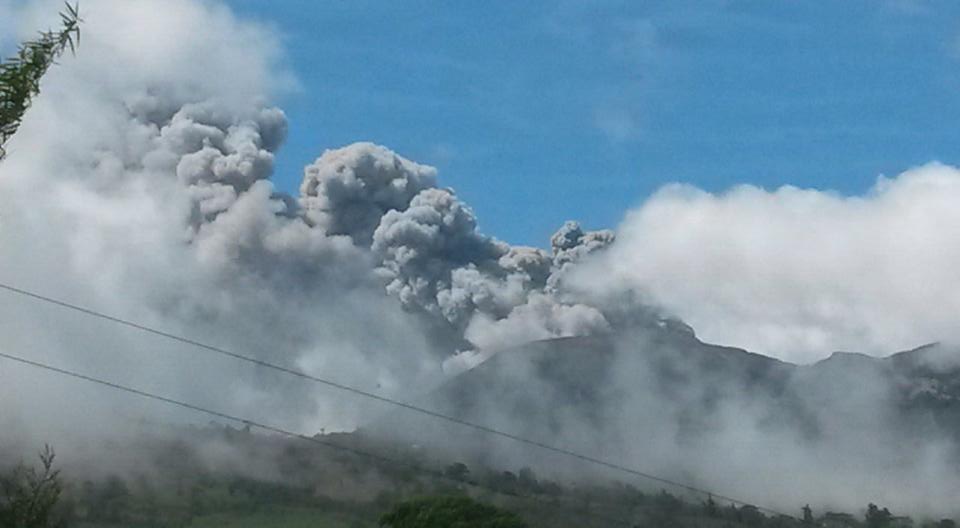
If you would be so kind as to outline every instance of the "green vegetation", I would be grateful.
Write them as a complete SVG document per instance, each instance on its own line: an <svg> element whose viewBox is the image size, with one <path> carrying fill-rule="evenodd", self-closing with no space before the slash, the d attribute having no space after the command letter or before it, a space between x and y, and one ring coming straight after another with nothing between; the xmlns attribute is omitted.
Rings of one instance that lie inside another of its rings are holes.
<svg viewBox="0 0 960 528"><path fill-rule="evenodd" d="M890 526L893 517L887 508L880 509L876 504L869 503L865 517L865 524L866 528L884 528Z"/></svg>
<svg viewBox="0 0 960 528"><path fill-rule="evenodd" d="M258 511L243 515L232 514L228 513L207 515L196 518L188 525L192 528L359 528L373 525L361 517L347 514L326 512L313 509L283 508L275 508Z"/></svg>
<svg viewBox="0 0 960 528"><path fill-rule="evenodd" d="M380 520L381 526L388 528L526 528L527 524L516 514L490 505L478 502L466 496L440 496L438 497L425 497L402 502L398 504L389 512L383 515Z"/></svg>
<svg viewBox="0 0 960 528"><path fill-rule="evenodd" d="M77 5L66 4L66 10L61 13L62 25L61 30L41 32L38 39L22 43L15 56L4 60L0 65L0 161L7 155L4 146L17 130L24 114L30 105L32 98L39 93L41 79L56 59L69 48L73 52L79 40L79 26L81 21Z"/></svg>
<svg viewBox="0 0 960 528"><path fill-rule="evenodd" d="M40 454L41 468L29 467L22 463L18 465L6 474L0 475L0 528L47 528L66 526L65 520L57 515L56 508L63 489L58 470L53 469L55 454L47 445Z"/></svg>
<svg viewBox="0 0 960 528"><path fill-rule="evenodd" d="M507 471L474 461L431 460L424 449L376 441L359 433L325 435L324 442L341 443L401 461L397 464L283 438L214 426L182 430L171 438L122 447L136 454L143 464L139 469L125 468L121 475L60 475L53 467L53 451L45 450L37 470L19 465L0 477L5 491L0 503L0 528L47 528L59 525L74 528L399 528L439 526L556 528L560 527L701 528L798 528L805 526L837 528L955 528L954 521L933 519L914 522L871 503L861 514L817 512L807 506L796 510L798 518L774 515L750 505L732 505L715 499L678 495L662 490L642 490L630 484L597 481L561 482L542 477L529 468ZM213 450L230 453L229 463L214 463L199 454ZM42 513L11 522L10 511L26 512L25 504Z"/></svg>

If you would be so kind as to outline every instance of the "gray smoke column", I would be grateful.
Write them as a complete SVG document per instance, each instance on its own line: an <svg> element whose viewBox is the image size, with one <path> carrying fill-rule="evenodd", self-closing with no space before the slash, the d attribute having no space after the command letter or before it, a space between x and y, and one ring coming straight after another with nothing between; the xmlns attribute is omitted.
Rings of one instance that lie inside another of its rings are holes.
<svg viewBox="0 0 960 528"><path fill-rule="evenodd" d="M560 272L580 258L608 244L613 238L612 232L584 232L574 223L568 223L557 236L553 255L537 248L515 247L479 233L474 212L449 189L439 188L435 169L408 160L385 148L371 143L359 143L326 152L305 170L299 201L304 222L330 236L347 236L357 248L369 251L376 264L375 276L383 282L385 292L398 300L404 309L421 317L433 335L450 349L501 346L527 340L578 334L607 329L601 312L578 303L562 301L556 286Z"/></svg>
<svg viewBox="0 0 960 528"><path fill-rule="evenodd" d="M609 327L603 313L558 289L556 275L595 242L592 234L578 232L552 254L536 248L514 247L480 233L473 212L451 190L438 187L437 170L406 159L384 147L365 142L327 151L305 170L298 197L279 192L271 183L275 154L287 134L285 113L264 102L290 84L290 74L271 66L279 63L276 37L264 28L238 20L220 4L184 0L137 2L94 0L84 4L86 23L82 52L51 72L0 168L0 269L6 282L388 395L398 395L441 381L441 363L455 352L489 349L531 339L597 332ZM13 353L35 350L43 360L242 414L253 407L297 429L349 428L363 419L367 405L293 380L211 358L190 350L5 295L0 300L0 347ZM23 423L19 430L80 427L62 415L54 397L9 406L31 387L57 387L100 409L129 406L128 416L142 415L139 406L20 367L5 367L2 421ZM15 14L22 27L45 27L58 6L51 1L16 5Z"/></svg>
<svg viewBox="0 0 960 528"><path fill-rule="evenodd" d="M547 283L553 288L559 288L559 281L563 274L584 258L598 251L605 249L615 241L615 234L612 230L584 231L578 223L573 221L567 221L550 239L553 255L553 263L554 271Z"/></svg>
<svg viewBox="0 0 960 528"><path fill-rule="evenodd" d="M306 168L304 178L300 187L300 200L306 219L329 235L348 235L358 246L369 247L381 218L389 211L406 209L413 198L422 190L436 186L436 169L403 158L386 148L369 143L357 143L345 148L328 151Z"/></svg>

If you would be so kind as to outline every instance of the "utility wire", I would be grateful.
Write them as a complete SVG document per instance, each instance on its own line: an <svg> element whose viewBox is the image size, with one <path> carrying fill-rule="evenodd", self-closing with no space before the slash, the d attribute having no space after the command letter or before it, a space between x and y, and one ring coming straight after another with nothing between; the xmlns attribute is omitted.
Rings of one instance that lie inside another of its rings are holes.
<svg viewBox="0 0 960 528"><path fill-rule="evenodd" d="M759 506L747 501L727 496L702 488L686 484L612 462L523 437L515 434L472 422L406 402L383 396L354 387L309 374L304 371L262 360L151 327L61 300L26 290L0 282L0 289L22 296L61 307L195 347L207 351L328 386L343 391L398 407L479 431L515 441L630 475L673 487L704 496L711 497L742 506L749 505L771 514L789 517L793 517L771 508Z"/></svg>
<svg viewBox="0 0 960 528"><path fill-rule="evenodd" d="M280 427L214 410L184 401L171 398L51 365L5 353L0 351L0 358L9 360L134 395L246 425L292 438L301 440L391 465L408 467L416 471L435 478L446 480L459 485L470 485L490 491L497 494L512 498L529 499L555 507L557 503L536 495L526 495L506 492L480 483L465 482L436 470L432 470L416 464L378 454L284 429ZM578 508L567 507L568 510L582 516L606 521L630 527L636 526L634 522L622 518L582 511Z"/></svg>

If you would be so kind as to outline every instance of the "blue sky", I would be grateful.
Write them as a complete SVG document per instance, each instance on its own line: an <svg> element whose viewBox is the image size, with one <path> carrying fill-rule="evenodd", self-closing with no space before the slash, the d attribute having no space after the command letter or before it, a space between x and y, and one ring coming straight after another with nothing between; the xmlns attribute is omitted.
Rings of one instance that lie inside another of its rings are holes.
<svg viewBox="0 0 960 528"><path fill-rule="evenodd" d="M550 2L288 1L229 0L239 14L271 24L283 37L289 62L303 88L278 100L292 121L289 140L279 155L276 180L281 188L295 191L304 166L326 149L365 139L383 144L411 159L439 167L441 184L452 187L475 209L483 231L509 242L544 246L548 237L565 219L578 219L588 228L614 227L625 212L663 184L679 180L716 192L742 182L772 188L787 184L858 194L868 189L879 174L892 175L926 161L960 162L960 4L911 1L869 2Z"/></svg>

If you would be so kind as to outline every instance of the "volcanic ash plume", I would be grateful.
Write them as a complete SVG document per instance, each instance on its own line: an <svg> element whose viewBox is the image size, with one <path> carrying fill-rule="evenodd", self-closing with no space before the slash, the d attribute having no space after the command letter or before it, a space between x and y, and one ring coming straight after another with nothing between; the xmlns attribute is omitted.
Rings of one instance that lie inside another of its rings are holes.
<svg viewBox="0 0 960 528"><path fill-rule="evenodd" d="M422 315L427 325L439 336L447 336L451 345L488 347L532 339L601 330L606 324L600 312L587 306L561 302L557 286L560 271L613 237L611 233L585 233L574 223L567 224L557 236L565 239L551 255L541 249L512 246L479 233L473 211L450 190L436 187L436 172L431 168L406 160L385 148L367 143L359 143L326 153L307 169L299 201L306 222L330 236L347 235L355 246L369 252L376 263L375 273L389 295L394 296L407 311ZM490 323L502 323L516 328L505 341Z"/></svg>
<svg viewBox="0 0 960 528"><path fill-rule="evenodd" d="M389 394L399 394L439 375L441 362L455 352L494 348L532 339L597 332L609 328L605 315L565 289L562 277L577 259L612 240L610 232L586 233L571 223L557 235L553 252L510 245L479 233L473 211L450 190L439 187L436 169L407 160L382 146L362 142L326 152L306 168L298 197L279 192L271 183L275 154L287 134L285 113L264 103L290 76L274 67L278 46L269 31L238 20L221 5L186 1L128 3L100 0L84 4L86 23L82 52L52 69L0 168L0 262L4 281L232 349ZM191 350L176 348L174 357L160 355L165 343L142 343L144 337L10 297L2 300L0 326L5 351L45 350L45 359L62 366L153 387L228 409L257 405L296 426L353 425L362 406L282 378L263 379L242 365L216 363ZM23 26L43 27L51 6L40 3L16 7ZM25 371L1 390L8 396L41 381L38 373ZM136 30L150 19L152 38ZM229 380L225 384L201 383L200 379Z"/></svg>

